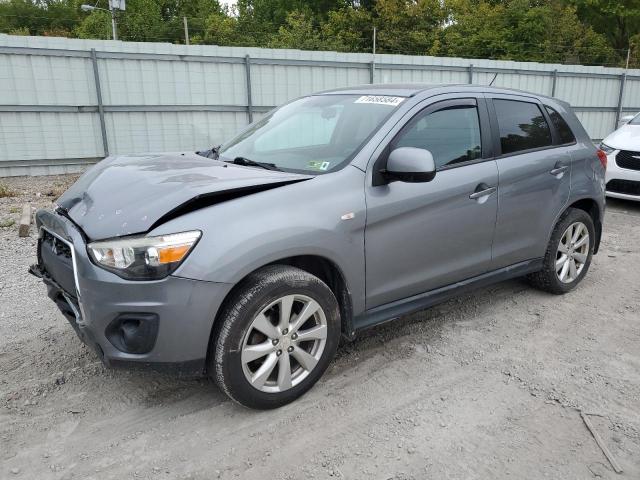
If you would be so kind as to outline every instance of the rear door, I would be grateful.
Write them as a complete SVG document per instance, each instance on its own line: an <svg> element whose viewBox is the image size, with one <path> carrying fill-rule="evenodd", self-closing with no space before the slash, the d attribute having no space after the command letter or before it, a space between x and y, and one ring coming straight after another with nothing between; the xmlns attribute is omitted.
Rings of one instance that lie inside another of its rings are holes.
<svg viewBox="0 0 640 480"><path fill-rule="evenodd" d="M570 190L571 158L554 127L547 110L536 98L513 95L487 95L492 127L494 148L498 155L496 160L499 174L498 203L498 214L493 251L493 268L500 268L523 261L544 256L550 232L556 219L568 202Z"/></svg>

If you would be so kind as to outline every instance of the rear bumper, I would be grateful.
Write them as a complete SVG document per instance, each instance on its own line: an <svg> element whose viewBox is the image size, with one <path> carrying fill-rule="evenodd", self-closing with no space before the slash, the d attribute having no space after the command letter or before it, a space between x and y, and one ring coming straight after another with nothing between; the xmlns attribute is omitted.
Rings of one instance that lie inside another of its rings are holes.
<svg viewBox="0 0 640 480"><path fill-rule="evenodd" d="M207 282L171 276L157 281L128 281L96 266L88 258L85 240L81 232L65 217L46 211L39 211L36 217L37 229L53 233L71 246L73 254L73 271L75 288L70 288L70 282L60 282L52 275L47 267L39 256L39 263L30 270L42 279L47 287L47 293L70 323L82 341L94 349L107 366L139 367L191 374L204 372L210 335L216 313L231 288L230 284Z"/></svg>

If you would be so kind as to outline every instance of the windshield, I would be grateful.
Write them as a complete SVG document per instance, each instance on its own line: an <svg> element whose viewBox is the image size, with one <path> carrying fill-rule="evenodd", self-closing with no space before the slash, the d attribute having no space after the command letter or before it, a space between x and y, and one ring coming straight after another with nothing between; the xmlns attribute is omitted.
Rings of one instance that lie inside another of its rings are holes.
<svg viewBox="0 0 640 480"><path fill-rule="evenodd" d="M274 111L220 148L219 159L226 161L233 161L237 159L270 164L280 170L304 173L320 174L338 170L348 163L365 140L377 130L404 98L400 97L363 95L336 95L311 96L296 100Z"/></svg>

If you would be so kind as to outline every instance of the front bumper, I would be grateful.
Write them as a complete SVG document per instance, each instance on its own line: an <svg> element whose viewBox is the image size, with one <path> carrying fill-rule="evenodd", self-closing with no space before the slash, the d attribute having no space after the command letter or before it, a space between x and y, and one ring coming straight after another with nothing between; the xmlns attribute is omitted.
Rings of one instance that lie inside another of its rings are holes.
<svg viewBox="0 0 640 480"><path fill-rule="evenodd" d="M626 168L622 168L617 164L616 159L619 150L615 150L611 154L607 155L606 188L606 195L609 197L629 200L640 201L640 170L633 170Z"/></svg>
<svg viewBox="0 0 640 480"><path fill-rule="evenodd" d="M42 279L47 287L48 294L71 324L81 339L97 352L106 366L145 367L191 374L204 372L210 335L216 313L233 285L222 283L207 282L171 276L155 281L128 281L94 265L88 257L85 238L76 226L64 216L48 211L39 211L36 216L36 224L40 235L37 265L32 266L31 272ZM129 348L120 341L114 326L118 327L124 317L124 335L130 325L145 325L150 327L136 330L137 350ZM51 249L55 254L50 253L43 244L43 236L50 240L52 235L61 242ZM65 250L66 257L57 262L58 250ZM133 350L144 353L129 353Z"/></svg>

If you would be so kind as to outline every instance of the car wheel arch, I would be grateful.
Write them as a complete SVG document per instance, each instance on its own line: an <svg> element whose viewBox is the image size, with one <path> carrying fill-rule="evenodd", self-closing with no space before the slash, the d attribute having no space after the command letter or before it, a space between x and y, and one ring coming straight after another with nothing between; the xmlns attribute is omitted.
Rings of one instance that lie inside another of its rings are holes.
<svg viewBox="0 0 640 480"><path fill-rule="evenodd" d="M300 255L285 257L271 261L253 269L238 281L225 297L214 319L210 334L210 341L217 333L217 328L221 323L218 318L225 305L234 295L238 288L244 283L245 279L257 271L267 266L274 265L286 265L299 268L319 278L328 286L335 296L340 309L342 334L348 338L352 337L354 333L353 324L353 312L351 294L345 275L335 262L323 256L315 255ZM207 358L213 353L208 350Z"/></svg>
<svg viewBox="0 0 640 480"><path fill-rule="evenodd" d="M590 197L582 197L584 198L573 199L557 216L548 235L547 244L551 236L553 229L559 220L565 213L565 212L571 208L582 210L589 214L593 221L596 232L596 237L594 245L594 254L597 254L600 244L602 229L602 220L599 206L596 200Z"/></svg>

